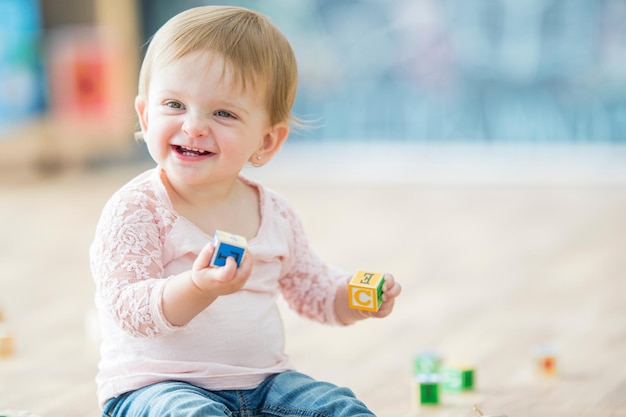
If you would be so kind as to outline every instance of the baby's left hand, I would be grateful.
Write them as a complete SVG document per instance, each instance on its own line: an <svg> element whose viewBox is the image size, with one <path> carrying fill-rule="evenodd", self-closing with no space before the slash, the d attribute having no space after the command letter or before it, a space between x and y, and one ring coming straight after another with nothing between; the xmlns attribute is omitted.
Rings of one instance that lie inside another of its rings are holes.
<svg viewBox="0 0 626 417"><path fill-rule="evenodd" d="M392 274L386 273L384 275L385 282L383 286L383 292L382 303L378 311L370 313L371 317L383 318L389 315L392 311L394 307L395 302L395 298L399 296L401 292L401 285L396 281Z"/></svg>

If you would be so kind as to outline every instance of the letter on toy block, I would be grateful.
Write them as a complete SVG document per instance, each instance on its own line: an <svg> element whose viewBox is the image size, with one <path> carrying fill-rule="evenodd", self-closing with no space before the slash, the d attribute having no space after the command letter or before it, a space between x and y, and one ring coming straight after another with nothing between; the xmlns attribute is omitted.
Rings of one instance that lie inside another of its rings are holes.
<svg viewBox="0 0 626 417"><path fill-rule="evenodd" d="M234 234L218 230L216 230L213 239L213 243L215 247L214 253L210 262L210 266L224 266L228 257L232 257L236 262L238 268L247 249L247 241L244 237Z"/></svg>
<svg viewBox="0 0 626 417"><path fill-rule="evenodd" d="M442 372L443 384L444 388L450 390L465 391L474 389L474 369L472 366L459 364L449 364L444 367Z"/></svg>
<svg viewBox="0 0 626 417"><path fill-rule="evenodd" d="M382 273L370 272L358 270L348 285L349 295L349 305L351 308L375 312L379 310L382 302L382 289L385 281Z"/></svg>
<svg viewBox="0 0 626 417"><path fill-rule="evenodd" d="M439 374L442 362L442 357L438 352L432 351L420 351L414 358L413 367L413 371L414 375L425 374Z"/></svg>

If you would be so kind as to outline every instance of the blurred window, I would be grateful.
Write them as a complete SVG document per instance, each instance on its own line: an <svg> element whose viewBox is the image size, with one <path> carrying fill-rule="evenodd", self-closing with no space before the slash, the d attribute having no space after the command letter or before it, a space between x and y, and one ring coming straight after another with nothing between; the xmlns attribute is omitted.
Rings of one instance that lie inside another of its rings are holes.
<svg viewBox="0 0 626 417"><path fill-rule="evenodd" d="M215 3L249 7L269 15L291 41L299 61L300 85L294 113L314 121L315 128L294 136L294 140L340 141L407 141L626 142L626 2L618 0L480 0L469 2L462 0L313 0L195 1L141 0L143 35L145 41L171 16L190 7Z"/></svg>

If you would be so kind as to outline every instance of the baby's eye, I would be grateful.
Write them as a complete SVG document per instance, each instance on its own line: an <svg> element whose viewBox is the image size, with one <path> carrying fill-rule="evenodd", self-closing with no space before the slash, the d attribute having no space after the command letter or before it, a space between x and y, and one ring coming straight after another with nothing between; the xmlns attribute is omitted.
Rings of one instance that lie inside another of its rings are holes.
<svg viewBox="0 0 626 417"><path fill-rule="evenodd" d="M167 101L165 104L165 106L173 109L183 109L184 107L182 104L182 103L175 101Z"/></svg>
<svg viewBox="0 0 626 417"><path fill-rule="evenodd" d="M227 111L223 110L219 110L214 113L214 114L219 117L228 118L234 118L235 116L231 113Z"/></svg>

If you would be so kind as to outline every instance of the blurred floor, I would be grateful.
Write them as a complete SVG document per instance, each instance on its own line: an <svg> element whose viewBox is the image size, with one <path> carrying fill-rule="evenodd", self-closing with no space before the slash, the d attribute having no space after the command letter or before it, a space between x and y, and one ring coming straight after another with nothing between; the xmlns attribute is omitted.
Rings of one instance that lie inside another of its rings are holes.
<svg viewBox="0 0 626 417"><path fill-rule="evenodd" d="M344 328L325 327L302 320L285 310L289 352L299 369L316 377L352 387L380 417L429 416L475 416L471 404L478 403L484 412L512 416L626 416L626 305L622 300L626 294L626 185L622 163L598 163L582 154L560 154L553 166L568 168L570 176L537 176L538 160L551 160L542 153L524 150L535 162L529 166L519 159L504 160L495 154L490 177L483 153L463 158L463 150L448 158L435 149L393 158L380 149L313 147L283 151L276 161L261 170L249 172L290 199L300 213L313 244L327 260L348 270L360 268L393 272L405 288L392 317ZM86 256L100 210L112 192L148 165L140 163L133 165L76 170L53 177L4 180L0 185L0 307L17 343L14 356L0 360L0 409L28 410L42 417L99 416L94 391L97 350L86 330L94 292ZM472 363L477 369L477 390L461 395L444 394L441 406L415 408L412 402L411 368L413 354L424 349L437 349L444 357ZM547 342L558 347L559 375L551 380L534 375L532 348ZM620 161L619 151L602 153L601 158ZM392 175L367 176L378 171Z"/></svg>

